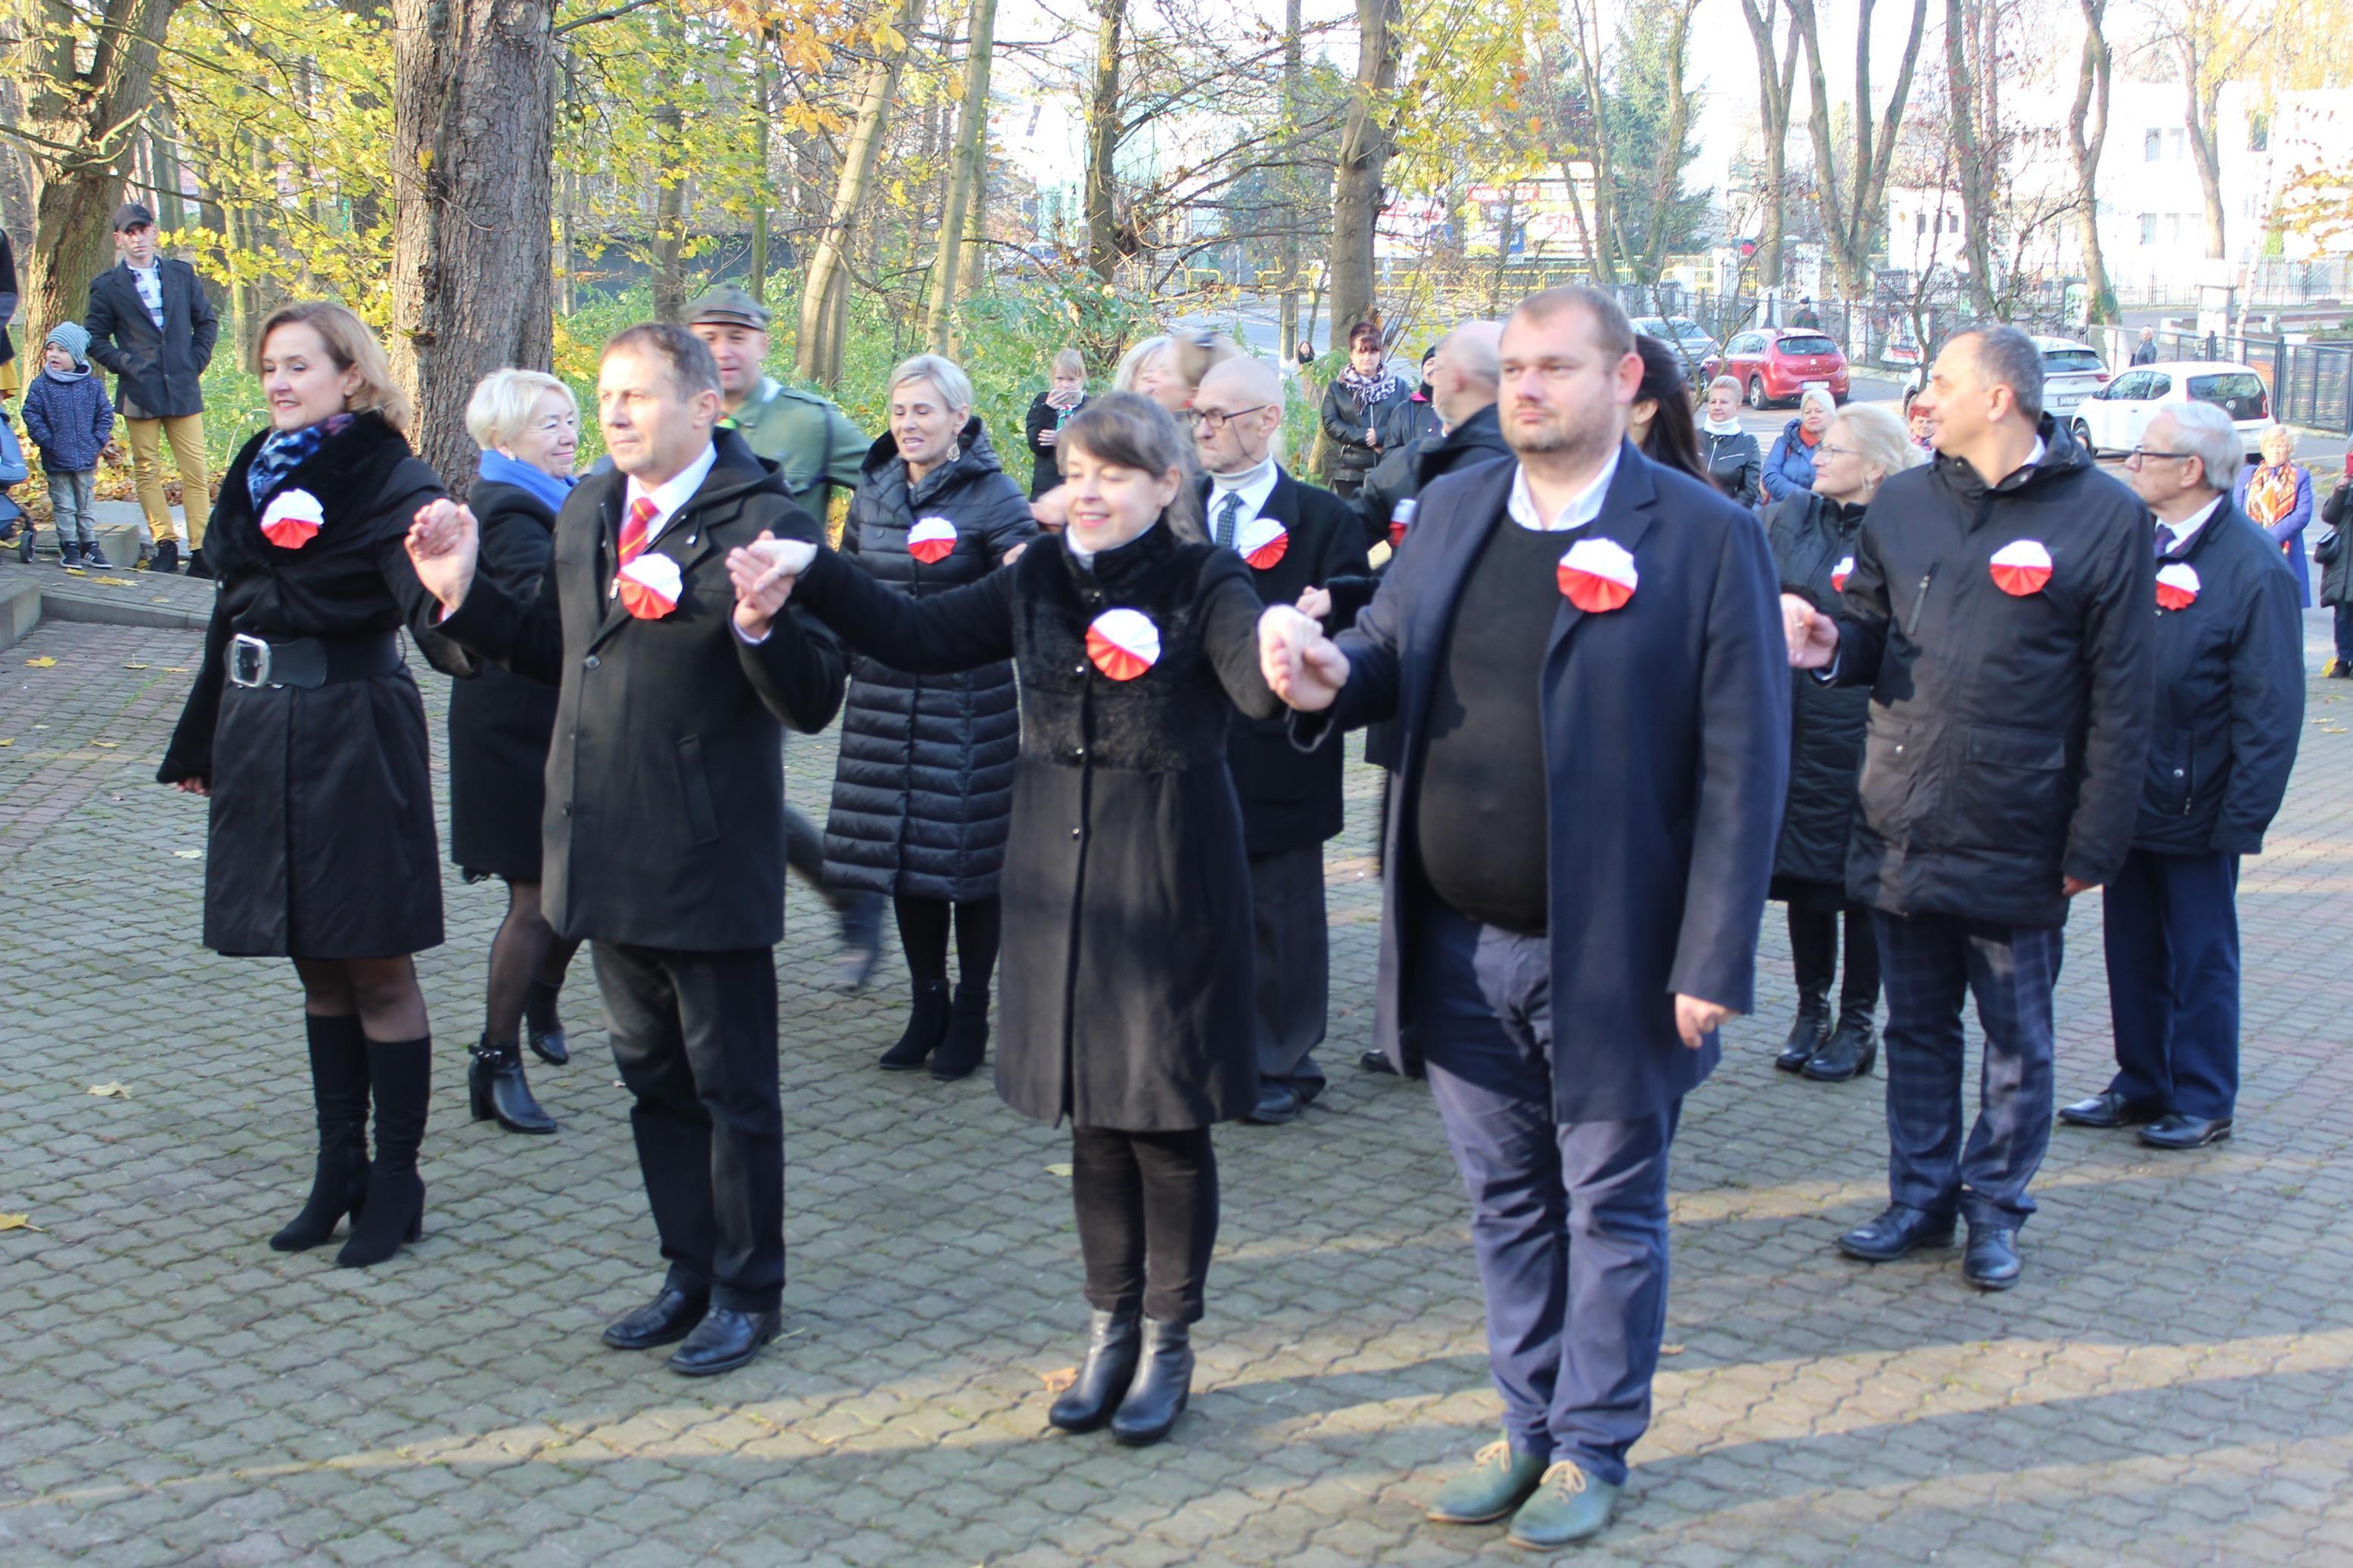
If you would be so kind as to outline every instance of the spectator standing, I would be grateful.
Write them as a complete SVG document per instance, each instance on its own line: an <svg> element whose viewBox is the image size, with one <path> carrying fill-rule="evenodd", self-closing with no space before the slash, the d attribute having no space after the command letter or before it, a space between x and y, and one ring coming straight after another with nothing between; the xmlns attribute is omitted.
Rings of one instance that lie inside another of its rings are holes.
<svg viewBox="0 0 2353 1568"><path fill-rule="evenodd" d="M2133 367L2155 363L2158 356L2152 328L2144 327L2140 331L2137 343L2130 356L2129 363Z"/></svg>
<svg viewBox="0 0 2353 1568"><path fill-rule="evenodd" d="M1435 342L1426 349L1419 364L1420 383L1403 400L1392 406L1381 445L1385 454L1392 454L1416 446L1420 440L1443 429L1435 405L1431 374L1437 349Z"/></svg>
<svg viewBox="0 0 2353 1568"><path fill-rule="evenodd" d="M86 361L89 336L79 324L67 321L51 329L44 346L44 366L25 392L22 406L27 434L38 448L58 534L61 567L111 567L97 542L92 510L97 463L112 435L116 414L100 378Z"/></svg>
<svg viewBox="0 0 2353 1568"><path fill-rule="evenodd" d="M218 330L216 313L192 266L158 255L154 216L135 201L117 207L111 223L122 260L91 281L85 321L93 361L118 376L115 402L124 422L132 465L134 488L152 536L153 557L142 544L141 565L166 574L178 572L181 557L160 467L162 445L168 441L181 479L191 575L213 575L200 555L210 497L200 380L212 357Z"/></svg>
<svg viewBox="0 0 2353 1568"><path fill-rule="evenodd" d="M1821 320L1810 296L1801 296L1798 310L1792 317L1792 326L1799 329L1819 331L1822 327Z"/></svg>
<svg viewBox="0 0 2353 1568"><path fill-rule="evenodd" d="M1029 494L1032 500L1048 492L1061 481L1056 452L1060 428L1086 401L1084 358L1077 349L1066 347L1056 353L1050 366L1050 386L1033 400L1025 420L1025 437L1034 461Z"/></svg>
<svg viewBox="0 0 2353 1568"><path fill-rule="evenodd" d="M1349 337L1349 363L1326 388L1321 409L1322 425L1337 450L1332 489L1345 500L1352 499L1377 461L1387 440L1382 427L1396 407L1406 400L1408 393L1403 384L1386 368L1381 331L1376 323L1366 321L1352 327Z"/></svg>
<svg viewBox="0 0 2353 1568"><path fill-rule="evenodd" d="M1814 474L1814 451L1838 408L1830 392L1818 386L1807 388L1800 395L1799 415L1788 421L1767 455L1761 472L1761 482L1768 501L1810 491Z"/></svg>
<svg viewBox="0 0 2353 1568"><path fill-rule="evenodd" d="M2144 503L2101 472L2042 405L2042 353L2021 330L2001 326L1964 331L1944 347L1919 397L1936 428L1937 463L1889 479L1873 501L1835 616L1786 595L1782 602L1792 664L1874 695L1845 876L1849 896L1872 906L1886 988L1891 1204L1879 1217L1838 1237L1848 1256L1876 1263L1952 1242L1957 1215L1968 1221L1964 1279L1983 1290L2009 1289L2021 1277L2015 1235L2035 1208L2027 1190L2046 1152L2052 1118L2053 997L2070 899L2114 877L2128 851L2147 755L2153 672L2150 636L2155 571ZM1963 1005L1972 994L1985 1037L1978 1125L1962 1138Z"/></svg>
<svg viewBox="0 0 2353 1568"><path fill-rule="evenodd" d="M1710 477L1698 451L1690 390L1680 355L1667 344L1648 335L1637 334L1636 348L1644 368L1634 403L1629 412L1628 436L1647 458L1704 480Z"/></svg>
<svg viewBox="0 0 2353 1568"><path fill-rule="evenodd" d="M1739 383L1732 377L1720 375L1710 384L1697 435L1701 458L1711 480L1735 502L1754 509L1763 500L1761 483L1763 455L1757 438L1739 423L1736 414L1741 394Z"/></svg>
<svg viewBox="0 0 2353 1568"><path fill-rule="evenodd" d="M2315 515L2312 475L2294 462L2295 436L2286 426L2275 424L2264 429L2260 439L2261 460L2239 472L2232 491L2233 506L2269 535L2287 563L2297 586L2299 609L2311 605L2309 574L2303 534Z"/></svg>
<svg viewBox="0 0 2353 1568"><path fill-rule="evenodd" d="M2125 464L2134 491L2154 511L2156 699L2151 742L2130 851L2103 895L2103 924L2117 1072L2105 1091L2061 1110L2063 1121L2103 1129L2141 1123L2140 1142L2171 1151L2200 1147L2232 1136L2239 1076L2241 952L2235 903L2241 857L2257 852L2284 797L2304 721L2302 630L2291 573L2224 494L2225 479L2239 466L2240 437L2224 410L2195 401L2158 413Z"/></svg>
<svg viewBox="0 0 2353 1568"><path fill-rule="evenodd" d="M1785 903L1799 1000L1798 1016L1775 1066L1819 1081L1841 1081L1869 1073L1878 1050L1874 1016L1880 988L1879 955L1868 908L1848 897L1844 874L1871 700L1867 690L1827 687L1802 671L1792 671L1790 777L1769 896ZM1820 447L1813 489L1768 507L1764 519L1784 591L1820 609L1833 611L1854 564L1855 541L1869 504L1885 479L1926 461L1892 412L1874 405L1852 405L1831 425ZM1844 927L1844 977L1833 1027L1830 994L1839 973L1841 921Z"/></svg>
<svg viewBox="0 0 2353 1568"><path fill-rule="evenodd" d="M2334 656L2324 665L2324 676L2330 679L2353 679L2353 552L2347 549L2347 524L2353 521L2353 454L2348 454L2345 471L2323 509L2323 518L2333 531L2314 548L2313 559L2324 567L2319 602L2333 608Z"/></svg>

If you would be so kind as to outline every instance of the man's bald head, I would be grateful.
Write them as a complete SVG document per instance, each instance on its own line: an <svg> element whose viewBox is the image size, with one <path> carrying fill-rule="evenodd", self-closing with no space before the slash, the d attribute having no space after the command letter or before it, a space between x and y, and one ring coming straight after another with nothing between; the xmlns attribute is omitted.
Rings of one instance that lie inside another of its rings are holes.
<svg viewBox="0 0 2353 1568"><path fill-rule="evenodd" d="M1254 356L1229 360L1209 369L1197 393L1196 406L1213 405L1229 412L1264 404L1279 404L1282 396L1281 382L1274 368Z"/></svg>
<svg viewBox="0 0 2353 1568"><path fill-rule="evenodd" d="M1475 319L1459 325L1439 343L1430 371L1432 403L1441 419L1450 430L1499 399L1501 322Z"/></svg>
<svg viewBox="0 0 2353 1568"><path fill-rule="evenodd" d="M1210 474L1232 474L1250 469L1266 460L1282 417L1283 391L1275 369L1254 356L1228 360L1208 370L1198 389L1190 411L1195 418L1193 435L1202 468Z"/></svg>

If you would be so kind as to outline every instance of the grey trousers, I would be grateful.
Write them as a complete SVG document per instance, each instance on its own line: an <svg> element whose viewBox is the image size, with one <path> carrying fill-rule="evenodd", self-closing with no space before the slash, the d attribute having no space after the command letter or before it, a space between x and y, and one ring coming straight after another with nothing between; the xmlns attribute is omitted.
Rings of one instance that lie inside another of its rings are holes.
<svg viewBox="0 0 2353 1568"><path fill-rule="evenodd" d="M93 518L95 470L69 471L43 469L59 543L90 544L96 542Z"/></svg>

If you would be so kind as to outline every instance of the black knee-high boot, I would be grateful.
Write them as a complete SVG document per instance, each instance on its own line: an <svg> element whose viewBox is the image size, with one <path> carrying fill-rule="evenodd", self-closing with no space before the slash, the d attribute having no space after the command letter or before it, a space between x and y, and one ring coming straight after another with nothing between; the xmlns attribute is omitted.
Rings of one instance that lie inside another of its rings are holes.
<svg viewBox="0 0 2353 1568"><path fill-rule="evenodd" d="M364 1038L357 1016L305 1016L319 1140L314 1184L308 1200L295 1218L271 1238L269 1245L279 1251L301 1251L325 1243L346 1213L356 1218L364 1205L367 1184L366 1122L369 1100L369 1063Z"/></svg>
<svg viewBox="0 0 2353 1568"><path fill-rule="evenodd" d="M344 1267L367 1267L391 1258L403 1241L415 1241L420 1236L424 1189L417 1172L417 1158L427 1120L430 1077L430 1037L404 1042L367 1041L366 1047L375 1114L375 1154L369 1166L366 1204L336 1262Z"/></svg>

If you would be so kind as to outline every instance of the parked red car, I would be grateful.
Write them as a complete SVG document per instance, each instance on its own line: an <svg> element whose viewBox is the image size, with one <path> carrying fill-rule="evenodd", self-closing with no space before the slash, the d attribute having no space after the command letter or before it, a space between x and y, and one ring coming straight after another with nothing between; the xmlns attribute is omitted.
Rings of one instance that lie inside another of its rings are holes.
<svg viewBox="0 0 2353 1568"><path fill-rule="evenodd" d="M1757 409L1796 401L1809 383L1826 383L1834 401L1844 402L1849 393L1849 367L1843 353L1833 341L1817 330L1787 328L1753 329L1734 335L1725 347L1722 361L1709 374L1728 374L1742 384L1748 405Z"/></svg>

